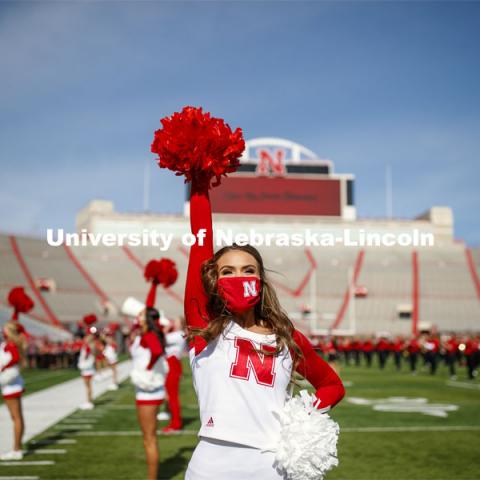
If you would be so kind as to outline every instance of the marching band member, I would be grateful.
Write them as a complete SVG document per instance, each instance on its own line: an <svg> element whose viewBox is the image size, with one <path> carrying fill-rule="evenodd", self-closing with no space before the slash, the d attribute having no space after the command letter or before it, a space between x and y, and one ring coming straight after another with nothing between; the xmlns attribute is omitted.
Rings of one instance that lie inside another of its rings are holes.
<svg viewBox="0 0 480 480"><path fill-rule="evenodd" d="M445 355L445 361L449 369L449 373L452 380L456 380L456 365L459 349L459 343L455 335L452 333L448 338L444 340L443 344L443 348Z"/></svg>
<svg viewBox="0 0 480 480"><path fill-rule="evenodd" d="M424 357L425 363L430 365L430 374L433 375L435 374L438 364L438 356L440 349L440 341L437 335L431 333L428 338L424 341L423 345L424 351Z"/></svg>
<svg viewBox="0 0 480 480"><path fill-rule="evenodd" d="M417 337L413 336L410 339L407 345L407 349L410 368L412 375L416 375L417 371L418 356L421 350L421 345Z"/></svg>
<svg viewBox="0 0 480 480"><path fill-rule="evenodd" d="M397 371L401 371L401 366L403 353L405 349L405 342L402 336L397 336L393 344L392 343L392 348L394 356L395 368L396 366Z"/></svg>

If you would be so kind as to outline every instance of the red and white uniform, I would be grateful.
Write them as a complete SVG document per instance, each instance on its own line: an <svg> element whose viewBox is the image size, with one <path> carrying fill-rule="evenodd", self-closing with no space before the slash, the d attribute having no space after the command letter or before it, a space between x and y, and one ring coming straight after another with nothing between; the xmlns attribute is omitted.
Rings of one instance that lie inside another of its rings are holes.
<svg viewBox="0 0 480 480"><path fill-rule="evenodd" d="M8 340L0 344L0 383L2 395L5 398L11 398L20 397L24 391L24 381L20 373L20 354L16 344Z"/></svg>
<svg viewBox="0 0 480 480"><path fill-rule="evenodd" d="M167 375L165 384L168 397L169 409L171 414L170 427L177 429L182 428L181 408L179 396L179 387L182 374L182 366L181 361L182 357L186 351L186 341L184 331L175 331L166 334L166 354L169 370Z"/></svg>
<svg viewBox="0 0 480 480"><path fill-rule="evenodd" d="M275 443L279 429L279 424L273 413L282 410L287 397L287 391L293 364L293 353L285 349L277 356L266 355L256 351L259 347L266 351L275 348L275 336L256 333L241 328L233 319L217 339L208 344L200 337L196 337L190 346L190 361L192 368L194 385L198 398L201 418L200 441L190 461L185 480L203 480L214 478L218 480L256 478L266 480L283 478L273 467L273 454L262 451ZM201 229L207 230L203 245L196 244L191 247L185 294L185 315L189 327L206 328L208 319L207 300L201 281L200 270L202 263L213 256L213 246L211 214L208 192L197 191L193 182L190 205L190 218L193 235ZM319 408L327 409L339 402L344 394L344 386L332 368L316 354L307 338L298 331L294 331L294 340L304 355L297 364L297 371L313 385L320 400Z"/></svg>
<svg viewBox="0 0 480 480"><path fill-rule="evenodd" d="M155 373L164 378L160 385L156 385L154 389L147 385L148 380L143 381L143 387L138 384L135 384L136 405L160 405L163 401L165 397L165 389L164 382L168 367L165 360L164 350L158 337L154 332L148 332L140 336L137 336L130 347L130 352L132 357L133 367L132 374L135 372L140 379L144 377L148 378L148 373Z"/></svg>
<svg viewBox="0 0 480 480"><path fill-rule="evenodd" d="M89 344L84 342L81 347L78 361L78 365L77 365L80 370L81 376L86 378L90 378L94 376L96 371L95 368L95 357Z"/></svg>
<svg viewBox="0 0 480 480"><path fill-rule="evenodd" d="M106 344L104 350L103 349L103 354L106 359L108 364L111 365L116 365L118 362L117 345L115 342L111 342Z"/></svg>

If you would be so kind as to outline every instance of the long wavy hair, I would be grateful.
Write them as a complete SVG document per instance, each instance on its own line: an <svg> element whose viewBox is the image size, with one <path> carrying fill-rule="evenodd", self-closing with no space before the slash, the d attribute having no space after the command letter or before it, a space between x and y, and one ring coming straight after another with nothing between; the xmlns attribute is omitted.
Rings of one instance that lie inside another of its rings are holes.
<svg viewBox="0 0 480 480"><path fill-rule="evenodd" d="M250 245L241 246L233 243L233 245L224 247L216 252L213 257L202 265L201 276L204 289L208 298L207 305L207 311L209 318L208 326L203 329L190 329L188 337L190 341L197 336L202 338L208 343L214 341L222 334L232 318L232 314L227 308L224 300L218 292L217 284L218 278L218 261L225 254L231 251L242 251L251 255L257 263L259 271L261 287L261 298L254 308L255 322L262 323L276 335L276 346L275 351L269 352L261 350L262 353L269 355L279 355L286 347L294 353L294 367L302 356L301 351L293 339L294 326L286 313L282 308L275 292L267 277L267 270L264 265L263 260L257 249Z"/></svg>
<svg viewBox="0 0 480 480"><path fill-rule="evenodd" d="M159 311L155 308L151 307L147 307L145 310L145 318L147 327L147 331L152 331L158 338L164 350L166 345L166 341L164 333L159 324L160 315Z"/></svg>

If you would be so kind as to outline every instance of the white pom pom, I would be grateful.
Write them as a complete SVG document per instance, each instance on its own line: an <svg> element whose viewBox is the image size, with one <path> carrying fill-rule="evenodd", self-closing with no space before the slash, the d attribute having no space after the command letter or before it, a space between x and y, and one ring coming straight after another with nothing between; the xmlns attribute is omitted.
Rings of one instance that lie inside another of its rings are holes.
<svg viewBox="0 0 480 480"><path fill-rule="evenodd" d="M299 396L294 397L287 401L282 411L277 416L281 424L280 437L275 453L276 460L281 470L285 471L289 480L321 480L329 470L338 465L337 450L337 444L339 432L339 425L329 417L329 415L314 407L319 401L314 395L310 395L306 390L302 390Z"/></svg>
<svg viewBox="0 0 480 480"><path fill-rule="evenodd" d="M153 370L149 370L133 369L130 374L130 377L133 384L139 388L146 391L152 391L157 389L164 385L165 379L164 375L158 372Z"/></svg>
<svg viewBox="0 0 480 480"><path fill-rule="evenodd" d="M14 381L15 380L16 380L20 373L18 366L14 366L7 368L1 372L0 373L0 385L4 386L8 385Z"/></svg>

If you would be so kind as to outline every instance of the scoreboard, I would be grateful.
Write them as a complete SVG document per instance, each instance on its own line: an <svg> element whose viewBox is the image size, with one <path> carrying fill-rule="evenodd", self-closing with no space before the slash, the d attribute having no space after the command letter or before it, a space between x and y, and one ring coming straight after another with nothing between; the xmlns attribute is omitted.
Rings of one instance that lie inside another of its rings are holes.
<svg viewBox="0 0 480 480"><path fill-rule="evenodd" d="M337 174L333 172L333 163L329 160L321 159L309 149L291 141L278 138L258 138L246 142L246 148L241 160L241 165L236 172L223 179L221 185L211 190L210 195L213 213L276 215L302 215L336 217L353 221L356 216L353 195L354 176L350 174Z"/></svg>

